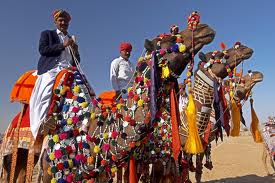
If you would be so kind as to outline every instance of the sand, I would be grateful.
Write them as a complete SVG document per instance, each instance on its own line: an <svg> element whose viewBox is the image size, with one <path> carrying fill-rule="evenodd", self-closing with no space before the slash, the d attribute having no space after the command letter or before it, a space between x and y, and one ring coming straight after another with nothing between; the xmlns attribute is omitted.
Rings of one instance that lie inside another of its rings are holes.
<svg viewBox="0 0 275 183"><path fill-rule="evenodd" d="M203 170L202 182L211 183L224 183L222 182L231 183L275 183L275 176L267 176L262 161L262 149L263 145L254 143L252 137L248 135L244 135L239 137L226 137L222 143L213 143L212 148L212 159L214 168L211 171L205 168ZM191 177L192 182L195 182L193 173ZM269 165L268 168L271 173L274 173Z"/></svg>

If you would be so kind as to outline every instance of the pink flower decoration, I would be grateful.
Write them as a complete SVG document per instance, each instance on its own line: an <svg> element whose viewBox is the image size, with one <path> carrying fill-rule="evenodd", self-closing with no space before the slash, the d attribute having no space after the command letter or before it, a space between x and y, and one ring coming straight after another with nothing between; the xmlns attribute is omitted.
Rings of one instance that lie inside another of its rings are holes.
<svg viewBox="0 0 275 183"><path fill-rule="evenodd" d="M69 183L73 182L73 178L72 174L70 174L66 176L66 181Z"/></svg>
<svg viewBox="0 0 275 183"><path fill-rule="evenodd" d="M77 107L73 107L72 110L72 112L77 113L79 110L79 108Z"/></svg>
<svg viewBox="0 0 275 183"><path fill-rule="evenodd" d="M97 105L98 103L98 101L94 99L93 98L92 103L93 105Z"/></svg>
<svg viewBox="0 0 275 183"><path fill-rule="evenodd" d="M132 91L128 93L128 97L130 98L133 98L134 94Z"/></svg>
<svg viewBox="0 0 275 183"><path fill-rule="evenodd" d="M79 161L82 159L81 154L77 154L75 158L78 162Z"/></svg>
<svg viewBox="0 0 275 183"><path fill-rule="evenodd" d="M90 135L86 135L86 140L91 142L92 138Z"/></svg>
<svg viewBox="0 0 275 183"><path fill-rule="evenodd" d="M117 131L113 131L112 134L112 138L114 138L114 139L118 136L118 132Z"/></svg>
<svg viewBox="0 0 275 183"><path fill-rule="evenodd" d="M59 150L55 150L54 154L57 159L60 159L62 157L62 153L60 149Z"/></svg>
<svg viewBox="0 0 275 183"><path fill-rule="evenodd" d="M79 121L79 117L78 116L74 116L73 118L72 116L73 123L75 124Z"/></svg>
<svg viewBox="0 0 275 183"><path fill-rule="evenodd" d="M166 52L165 49L160 49L159 53L160 51L160 55L163 55L161 56L165 55Z"/></svg>
<svg viewBox="0 0 275 183"><path fill-rule="evenodd" d="M67 134L68 133L64 132L60 134L59 137L62 141L63 140L67 138Z"/></svg>
<svg viewBox="0 0 275 183"><path fill-rule="evenodd" d="M108 144L103 144L102 149L105 151L109 151L110 147L110 145Z"/></svg>

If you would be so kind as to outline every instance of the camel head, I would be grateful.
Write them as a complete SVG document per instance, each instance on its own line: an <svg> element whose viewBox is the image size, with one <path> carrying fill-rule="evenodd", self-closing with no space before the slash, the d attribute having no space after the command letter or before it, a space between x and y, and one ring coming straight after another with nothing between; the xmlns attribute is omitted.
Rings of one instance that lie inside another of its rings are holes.
<svg viewBox="0 0 275 183"><path fill-rule="evenodd" d="M250 58L253 54L253 50L250 48L241 44L238 42L231 48L222 52L217 51L213 52L210 52L206 54L200 53L199 56L202 61L199 65L203 64L205 69L206 68L210 68L213 73L218 77L222 78L223 79L229 75L230 74L228 71L232 70L236 67L243 61Z"/></svg>
<svg viewBox="0 0 275 183"><path fill-rule="evenodd" d="M254 72L250 72L241 78L241 82L240 83L236 85L236 92L234 92L234 98L238 100L242 100L247 99L249 93L256 84L263 81L263 74L261 72L257 71L252 71Z"/></svg>
<svg viewBox="0 0 275 183"><path fill-rule="evenodd" d="M163 34L154 39L150 41L146 38L144 46L147 52L150 53L157 50L161 51L163 49L168 50L167 53L162 57L168 61L169 68L171 72L179 77L184 70L191 59L193 49L192 46L192 30L186 29L177 34L181 37L182 42L179 43L177 37L169 34ZM199 24L194 32L194 38L193 36L194 44L194 54L196 54L203 46L212 42L215 36L215 31L206 24ZM184 51L180 51L182 47L184 47ZM178 45L178 50L174 51Z"/></svg>

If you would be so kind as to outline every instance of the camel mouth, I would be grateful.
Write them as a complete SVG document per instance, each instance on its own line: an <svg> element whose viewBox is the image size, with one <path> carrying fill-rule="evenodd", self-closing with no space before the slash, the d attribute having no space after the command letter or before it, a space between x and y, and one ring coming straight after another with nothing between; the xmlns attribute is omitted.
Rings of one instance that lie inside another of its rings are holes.
<svg viewBox="0 0 275 183"><path fill-rule="evenodd" d="M203 40L208 39L210 40L208 41L212 41L214 39L215 35L215 31L208 27L204 34L203 33L195 37L198 39L205 39Z"/></svg>

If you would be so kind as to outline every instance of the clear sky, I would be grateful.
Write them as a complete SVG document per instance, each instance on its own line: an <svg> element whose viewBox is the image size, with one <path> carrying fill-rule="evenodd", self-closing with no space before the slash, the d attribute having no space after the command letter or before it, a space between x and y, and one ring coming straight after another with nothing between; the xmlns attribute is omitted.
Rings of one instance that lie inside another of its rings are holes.
<svg viewBox="0 0 275 183"><path fill-rule="evenodd" d="M271 0L254 1L250 0L232 0L228 1L218 0L143 0L113 0L67 1L63 0L55 1L51 0L45 1L32 0L22 1L9 0L0 2L0 21L1 25L0 32L1 37L0 52L1 65L0 80L0 131L4 131L14 115L20 111L20 104L8 102L10 91L15 81L26 71L35 69L39 58L38 43L41 31L55 28L51 15L54 9L62 8L70 12L72 19L69 32L77 37L81 56L82 67L89 81L97 93L111 88L109 77L110 62L119 55L118 46L121 41L130 41L133 45L131 60L134 64L143 50L143 43L146 38L151 38L163 32L169 32L170 24L178 24L181 30L187 27L187 18L190 13L195 10L201 14L201 22L210 25L216 32L215 40L209 45L203 48L204 52L216 50L222 41L231 47L237 40L254 49L253 57L244 63L244 72L250 69L264 72L264 81L256 86L253 91L255 109L261 121L265 121L269 115L275 115L275 98L274 94L275 88L275 62L274 58L275 48L275 1ZM247 102L243 109L246 120L250 124L250 108ZM183 81L183 75L179 81Z"/></svg>

